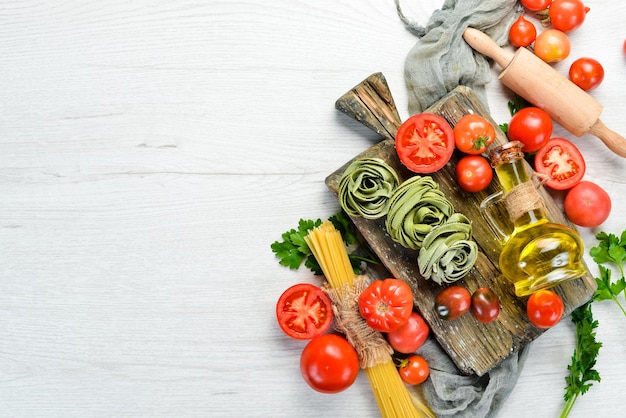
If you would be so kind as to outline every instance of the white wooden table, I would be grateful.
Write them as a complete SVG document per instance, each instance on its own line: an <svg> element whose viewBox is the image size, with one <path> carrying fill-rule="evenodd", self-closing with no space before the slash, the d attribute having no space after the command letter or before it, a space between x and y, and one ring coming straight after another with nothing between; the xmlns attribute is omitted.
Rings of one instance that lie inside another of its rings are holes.
<svg viewBox="0 0 626 418"><path fill-rule="evenodd" d="M417 40L400 22L392 1L134 1L68 1L4 1L0 8L0 413L8 417L375 417L379 414L364 374L349 390L333 396L310 391L301 378L297 363L304 343L284 337L274 321L274 305L282 290L297 282L318 280L304 270L295 272L279 266L269 246L302 218L328 218L339 206L323 184L325 176L379 139L374 133L334 109L334 100L370 74L381 70L387 78L403 118L407 117L403 67L405 56ZM623 48L626 3L586 0L592 9L584 26L572 35L572 58L554 67L565 72L573 58L589 54L603 63L607 77L593 95L606 106L601 119L613 129L626 134L623 110L626 81ZM574 328L568 318L535 341L516 387L500 416L506 417L553 417L563 408L564 378L574 346ZM626 366L626 320L612 303L605 302L594 307L603 346L597 366L603 380L578 401L570 417L622 416ZM588 248L596 244L594 234L601 230L618 233L626 228L626 162L610 153L595 137L574 138L587 160L587 178L606 188L615 204L609 220L597 230L581 229ZM496 69L487 93L493 117L500 122L507 122L509 93L497 83ZM406 13L424 23L442 1L420 1L405 5Z"/></svg>

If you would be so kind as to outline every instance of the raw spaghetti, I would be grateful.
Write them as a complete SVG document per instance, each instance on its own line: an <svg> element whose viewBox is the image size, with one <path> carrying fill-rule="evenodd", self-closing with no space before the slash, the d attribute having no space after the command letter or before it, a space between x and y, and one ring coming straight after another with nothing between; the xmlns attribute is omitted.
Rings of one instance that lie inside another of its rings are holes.
<svg viewBox="0 0 626 418"><path fill-rule="evenodd" d="M354 335L363 324L353 322L366 322L361 317L351 315L350 323L340 329L346 333L346 338L352 343L359 354L360 362L366 373L380 411L382 418L428 417L436 417L428 407L411 394L401 379L391 357L391 352L386 341L381 348L380 339L385 340L379 332L369 333L375 341L372 348L363 340L362 335ZM354 286L356 281L358 287L360 278L356 278L349 260L346 248L340 233L328 220L318 227L310 231L305 238L307 244L320 265L331 289L329 296L334 299L356 307ZM339 311L339 323L344 315ZM372 355L371 351L375 351L376 355Z"/></svg>

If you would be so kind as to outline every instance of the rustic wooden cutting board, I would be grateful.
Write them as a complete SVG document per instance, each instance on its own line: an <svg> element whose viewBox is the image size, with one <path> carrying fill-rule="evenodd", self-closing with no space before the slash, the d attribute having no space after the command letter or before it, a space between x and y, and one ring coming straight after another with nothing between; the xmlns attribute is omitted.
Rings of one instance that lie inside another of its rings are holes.
<svg viewBox="0 0 626 418"><path fill-rule="evenodd" d="M478 323L470 313L451 321L441 320L434 310L434 299L443 287L420 276L417 261L418 252L405 248L393 242L385 231L384 218L372 221L355 216L352 220L364 238L392 276L406 281L412 288L415 298L415 305L430 326L434 336L462 373L482 375L546 331L535 327L527 320L525 309L526 299L515 296L512 284L502 277L498 267L500 246L479 211L479 205L486 196L501 190L496 177L485 191L477 193L464 192L456 183L454 168L460 156L456 150L450 163L441 170L431 175L454 206L456 212L464 213L472 222L474 239L480 248L478 259L475 266L465 278L455 283L464 286L471 292L480 287L486 286L491 288L499 295L502 311L493 323L485 324ZM346 167L354 160L365 157L377 157L383 159L397 171L401 181L413 175L400 162L395 151L394 136L401 123L396 107L383 75L376 72L337 100L336 107L382 135L384 139L359 155L325 178L327 185L336 195L339 181ZM460 86L426 110L444 117L453 127L464 114L473 113L481 115L497 126L476 94L469 88ZM566 315L589 299L597 288L592 275L588 275L558 286L554 290L564 299ZM550 217L554 222L567 223L564 214L547 192L541 189ZM505 134L497 128L498 136L493 145L507 142ZM502 212L503 219L508 218Z"/></svg>

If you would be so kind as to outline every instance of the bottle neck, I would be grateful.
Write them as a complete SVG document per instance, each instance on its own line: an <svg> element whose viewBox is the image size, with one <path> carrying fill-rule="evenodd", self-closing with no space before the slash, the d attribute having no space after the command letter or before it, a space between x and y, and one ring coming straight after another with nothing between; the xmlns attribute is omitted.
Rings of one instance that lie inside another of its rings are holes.
<svg viewBox="0 0 626 418"><path fill-rule="evenodd" d="M521 184L533 181L529 176L523 159L519 158L508 161L498 165L495 169L496 174L504 192L505 196L515 188ZM547 221L547 217L545 211L536 205L524 211L513 219L513 223L516 228L526 225L533 224L538 222ZM518 208L529 202L523 199Z"/></svg>

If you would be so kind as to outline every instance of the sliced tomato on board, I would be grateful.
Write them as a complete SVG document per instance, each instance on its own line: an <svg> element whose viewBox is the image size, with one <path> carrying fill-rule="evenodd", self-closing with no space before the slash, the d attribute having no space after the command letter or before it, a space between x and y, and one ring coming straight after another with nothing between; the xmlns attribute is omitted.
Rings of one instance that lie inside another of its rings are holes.
<svg viewBox="0 0 626 418"><path fill-rule="evenodd" d="M288 335L297 339L311 339L326 332L329 328L333 319L333 313L331 301L321 288L311 284L305 283L301 283L292 286L283 292L278 301L276 307L276 315L280 328Z"/></svg>
<svg viewBox="0 0 626 418"><path fill-rule="evenodd" d="M563 138L552 138L536 153L534 163L536 172L546 176L547 180L546 185L552 189L557 190L563 190L570 189L581 181L586 171L586 164L582 155L576 146L571 142Z"/></svg>
<svg viewBox="0 0 626 418"><path fill-rule="evenodd" d="M430 113L420 113L409 117L399 128L396 134L395 143L397 153L401 162L410 170L417 173L425 174L432 173L442 168L448 163L455 148L455 141L452 128L446 120L440 116Z"/></svg>

